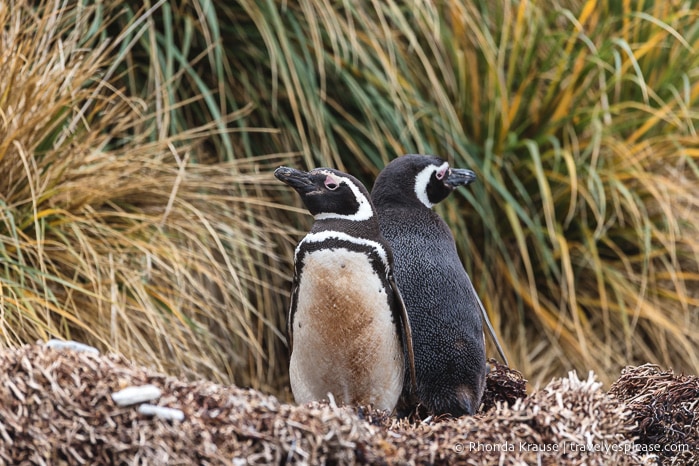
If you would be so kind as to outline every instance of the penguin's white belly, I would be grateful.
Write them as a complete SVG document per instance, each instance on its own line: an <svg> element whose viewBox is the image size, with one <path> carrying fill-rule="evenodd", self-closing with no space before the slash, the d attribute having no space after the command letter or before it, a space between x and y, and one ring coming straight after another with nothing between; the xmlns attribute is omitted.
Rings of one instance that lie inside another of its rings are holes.
<svg viewBox="0 0 699 466"><path fill-rule="evenodd" d="M402 346L388 301L387 291L373 269L366 255L342 248L316 250L305 255L298 290L296 310L293 321L293 347L290 364L290 383L296 402L301 403L328 398L330 392L338 403L353 404L371 404L380 409L392 410L395 406L402 389L404 372Z"/></svg>

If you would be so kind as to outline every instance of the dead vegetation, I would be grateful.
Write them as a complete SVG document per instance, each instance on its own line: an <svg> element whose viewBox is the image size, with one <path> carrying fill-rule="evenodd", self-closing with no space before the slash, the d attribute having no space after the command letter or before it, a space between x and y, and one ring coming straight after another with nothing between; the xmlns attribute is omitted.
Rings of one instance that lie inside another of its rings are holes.
<svg viewBox="0 0 699 466"><path fill-rule="evenodd" d="M283 463L382 464L654 464L661 458L664 464L691 464L697 459L699 378L691 376L678 376L651 366L627 368L608 394L592 375L582 380L572 373L527 396L524 391L525 382L517 372L498 365L490 372L483 412L475 416L456 419L439 418L422 421L399 420L369 408L349 409L322 402L304 406L286 404L259 392L204 381L189 383L135 365L119 356L48 348L43 345L30 345L1 351L0 426L0 462L7 464L279 464ZM169 421L140 414L136 406L118 407L110 395L126 387L153 384L162 390L162 396L152 403L183 411L184 421ZM649 444L662 446L683 444L691 446L691 451L647 453Z"/></svg>
<svg viewBox="0 0 699 466"><path fill-rule="evenodd" d="M699 381L699 377L687 375L676 375L671 371L664 371L655 365L647 364L639 367L628 367L623 370L620 379L610 387L610 393L626 404L630 410L632 418L636 425L632 432L640 445L645 445L649 449L656 445L668 445L670 449L661 449L658 454L662 464L695 464L699 453Z"/></svg>

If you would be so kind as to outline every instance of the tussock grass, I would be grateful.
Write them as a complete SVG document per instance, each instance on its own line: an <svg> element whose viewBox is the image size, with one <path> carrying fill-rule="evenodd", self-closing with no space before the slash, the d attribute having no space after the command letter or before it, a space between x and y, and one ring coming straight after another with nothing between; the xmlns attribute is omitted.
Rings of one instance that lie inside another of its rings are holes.
<svg viewBox="0 0 699 466"><path fill-rule="evenodd" d="M39 5L36 9L21 0L0 8L0 111L0 341L5 345L54 337L78 339L172 373L203 377L271 390L280 384L278 358L286 356L277 313L261 313L260 309L282 309L285 280L274 245L288 236L269 215L271 201L263 189L271 183L267 167L279 165L274 157L256 157L212 165L192 164L194 156L208 152L202 142L221 134L218 127L242 117L248 109L178 132L163 129L174 103L163 101L159 111L115 85L109 74L119 72L119 57L128 56L137 42L131 39L148 33L153 9L134 19L122 35L108 36L101 7Z"/></svg>
<svg viewBox="0 0 699 466"><path fill-rule="evenodd" d="M369 2L254 2L158 1L140 8L110 1L94 6L40 4L34 9L21 0L0 6L2 30L0 53L0 266L0 324L4 345L58 335L113 349L163 371L209 377L287 396L287 356L283 336L293 246L310 223L296 197L274 181L270 171L280 163L345 168L370 185L382 166L400 153L434 153L478 172L480 181L439 208L453 228L463 259L506 346L511 363L535 384L571 370L595 370L606 383L616 379L622 365L651 362L699 374L696 351L699 336L699 254L697 100L699 96L699 11L688 4L576 1L481 3Z"/></svg>
<svg viewBox="0 0 699 466"><path fill-rule="evenodd" d="M699 56L698 11L687 4L570 2L507 2L496 5L465 1L439 5L421 2L273 2L261 6L246 1L219 6L223 18L238 20L221 34L244 30L246 49L229 48L229 57L248 73L265 76L267 81L233 80L260 108L250 119L283 129L283 147L302 150L307 166L327 164L347 168L370 184L380 167L401 153L422 152L437 154L479 172L480 182L441 209L454 228L466 265L508 347L512 364L537 383L573 368L598 371L606 383L614 380L623 365L653 362L697 373L699 365L695 352L699 323L697 315L698 255L697 176L698 140L696 136ZM250 56L263 60L250 67Z"/></svg>

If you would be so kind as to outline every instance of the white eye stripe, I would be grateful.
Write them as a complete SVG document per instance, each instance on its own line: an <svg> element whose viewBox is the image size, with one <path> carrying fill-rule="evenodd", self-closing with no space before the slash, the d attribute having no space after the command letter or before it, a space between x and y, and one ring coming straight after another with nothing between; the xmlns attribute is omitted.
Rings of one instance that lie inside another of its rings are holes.
<svg viewBox="0 0 699 466"><path fill-rule="evenodd" d="M429 165L420 171L415 178L414 190L417 197L426 207L431 208L435 205L429 200L427 193L427 187L433 174L436 172L444 172L445 174L449 167L448 162L444 162L441 166Z"/></svg>
<svg viewBox="0 0 699 466"><path fill-rule="evenodd" d="M371 202L349 178L338 176L329 172L322 172L327 174L331 179L336 181L337 185L336 187L343 183L348 186L354 195L356 200L359 205L358 209L354 214L348 215L327 212L325 213L320 213L314 216L315 220L329 219L333 218L357 221L362 221L367 220L373 217L373 210ZM326 188L327 186L327 179L326 181Z"/></svg>

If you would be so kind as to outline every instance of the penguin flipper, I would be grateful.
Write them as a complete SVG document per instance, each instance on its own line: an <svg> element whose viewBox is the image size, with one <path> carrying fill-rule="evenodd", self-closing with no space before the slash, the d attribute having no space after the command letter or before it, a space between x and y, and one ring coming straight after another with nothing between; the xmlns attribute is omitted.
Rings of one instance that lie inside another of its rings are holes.
<svg viewBox="0 0 699 466"><path fill-rule="evenodd" d="M501 358L505 365L509 367L509 364L506 356L498 338L483 304L475 290L474 286L469 279L468 283L470 287L470 290L475 297L480 309L481 313L493 342Z"/></svg>
<svg viewBox="0 0 699 466"><path fill-rule="evenodd" d="M289 354L291 354L293 350L293 321L298 302L299 280L299 272L296 267L295 267L292 285L289 308L287 316L287 338L289 350Z"/></svg>
<svg viewBox="0 0 699 466"><path fill-rule="evenodd" d="M388 280L393 291L394 299L397 306L398 317L401 324L401 339L405 345L406 355L412 388L412 393L417 393L417 382L414 357L412 334L411 327L407 311L401 294L392 273L388 274Z"/></svg>

